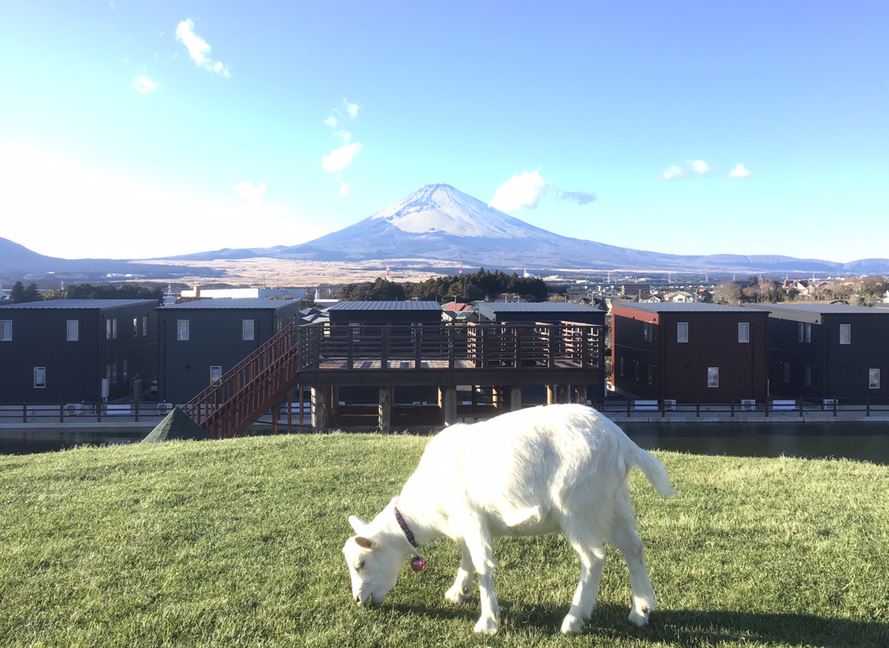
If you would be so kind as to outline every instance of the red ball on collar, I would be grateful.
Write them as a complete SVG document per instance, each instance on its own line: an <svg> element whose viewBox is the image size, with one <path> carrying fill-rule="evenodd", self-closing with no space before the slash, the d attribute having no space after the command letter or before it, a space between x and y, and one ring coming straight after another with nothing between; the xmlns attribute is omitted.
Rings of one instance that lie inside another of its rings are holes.
<svg viewBox="0 0 889 648"><path fill-rule="evenodd" d="M425 569L426 565L425 559L419 556L415 556L411 561L410 565L412 570L416 572L419 572Z"/></svg>

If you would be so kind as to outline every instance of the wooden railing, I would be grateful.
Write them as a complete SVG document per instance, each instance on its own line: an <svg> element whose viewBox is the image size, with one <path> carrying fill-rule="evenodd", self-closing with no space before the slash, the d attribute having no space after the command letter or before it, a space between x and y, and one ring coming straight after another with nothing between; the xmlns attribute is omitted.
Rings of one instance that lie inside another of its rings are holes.
<svg viewBox="0 0 889 648"><path fill-rule="evenodd" d="M603 339L602 326L562 321L556 324L546 323L422 324L391 325L355 324L322 324L300 327L297 332L301 370L381 368L426 368L430 369L477 368L551 368L555 367L598 368L602 367Z"/></svg>
<svg viewBox="0 0 889 648"><path fill-rule="evenodd" d="M299 349L296 340L297 326L291 324L285 327L216 381L212 383L184 406L184 411L212 437L225 438L244 435L255 420L274 405L281 401L298 380L298 357Z"/></svg>

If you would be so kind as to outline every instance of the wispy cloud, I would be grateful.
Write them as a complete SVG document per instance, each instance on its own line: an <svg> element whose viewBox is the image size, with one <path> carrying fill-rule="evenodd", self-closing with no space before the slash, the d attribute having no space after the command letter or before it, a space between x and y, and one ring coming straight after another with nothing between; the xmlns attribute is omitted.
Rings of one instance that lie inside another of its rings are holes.
<svg viewBox="0 0 889 648"><path fill-rule="evenodd" d="M743 163L739 163L729 172L728 177L735 179L741 179L750 177L751 173L746 167Z"/></svg>
<svg viewBox="0 0 889 648"><path fill-rule="evenodd" d="M346 144L334 149L322 157L322 167L325 172L332 173L340 173L349 166L362 149L362 143L354 142L356 143Z"/></svg>
<svg viewBox="0 0 889 648"><path fill-rule="evenodd" d="M323 170L328 173L334 174L339 182L339 195L345 197L349 195L351 188L342 178L342 173L362 150L362 144L358 142L352 142L352 132L341 127L342 123L356 118L360 109L360 104L342 98L342 108L334 108L331 113L323 122L331 131L332 136L340 140L341 144L322 157L321 161Z"/></svg>
<svg viewBox="0 0 889 648"><path fill-rule="evenodd" d="M515 175L499 186L489 204L493 208L506 212L514 211L523 207L533 209L537 207L541 198L545 195L549 187L539 171L525 171L520 174Z"/></svg>
<svg viewBox="0 0 889 648"><path fill-rule="evenodd" d="M139 75L133 81L130 87L140 94L145 95L152 93L159 87L159 84L146 75Z"/></svg>
<svg viewBox="0 0 889 648"><path fill-rule="evenodd" d="M186 48L190 57L197 66L225 77L230 77L229 69L220 61L210 58L211 47L207 41L194 32L194 21L190 18L178 22L175 32L176 40L182 43Z"/></svg>
<svg viewBox="0 0 889 648"><path fill-rule="evenodd" d="M234 190L248 208L258 208L262 205L267 186L266 182L262 181L255 183L248 181L242 181L234 186Z"/></svg>
<svg viewBox="0 0 889 648"><path fill-rule="evenodd" d="M677 180L685 176L685 172L683 170L680 166L674 164L665 169L662 173L662 178L667 181Z"/></svg>
<svg viewBox="0 0 889 648"><path fill-rule="evenodd" d="M585 205L595 201L597 197L595 193L582 191L569 191L558 190L555 193L557 199L573 202L579 205Z"/></svg>
<svg viewBox="0 0 889 648"><path fill-rule="evenodd" d="M698 160L688 160L688 166L691 172L697 175L706 175L712 171L712 167L707 161L698 159Z"/></svg>

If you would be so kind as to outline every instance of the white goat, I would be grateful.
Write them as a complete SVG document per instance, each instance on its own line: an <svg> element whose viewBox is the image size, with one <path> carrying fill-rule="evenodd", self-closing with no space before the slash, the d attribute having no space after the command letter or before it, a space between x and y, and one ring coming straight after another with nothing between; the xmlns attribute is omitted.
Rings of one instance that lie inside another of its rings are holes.
<svg viewBox="0 0 889 648"><path fill-rule="evenodd" d="M395 584L404 558L413 555L412 567L417 571L425 566L418 546L443 535L455 540L462 548L462 560L453 584L444 597L455 604L466 599L474 573L479 577L481 615L473 630L490 634L498 630L499 610L493 586L493 541L497 536L545 534L561 530L581 559L580 581L560 630L565 633L579 633L595 605L604 564L606 540L619 548L628 562L632 588L632 608L628 619L643 627L656 603L646 568L642 541L638 536L626 478L631 467L638 466L661 494L673 494L664 465L629 439L619 427L593 409L579 405L552 405L507 413L481 423L447 427L429 442L417 467L400 492L369 524L352 515L348 519L356 534L348 539L343 550L350 574L353 598L360 606L379 604Z"/></svg>

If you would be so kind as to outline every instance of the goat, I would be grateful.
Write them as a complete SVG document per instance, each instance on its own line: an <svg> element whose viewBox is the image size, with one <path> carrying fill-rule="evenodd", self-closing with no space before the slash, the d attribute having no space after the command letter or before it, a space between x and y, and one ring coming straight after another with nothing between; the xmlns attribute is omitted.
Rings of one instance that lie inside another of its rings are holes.
<svg viewBox="0 0 889 648"><path fill-rule="evenodd" d="M604 565L606 541L618 547L628 562L632 589L632 606L629 621L644 627L655 604L626 478L631 467L638 466L657 490L666 496L673 493L664 465L629 439L618 426L592 408L580 405L550 405L510 412L473 425L458 424L445 428L428 443L418 465L397 496L369 523L350 515L349 522L356 534L347 540L342 550L350 573L353 599L360 606L380 604L395 584L403 561L413 554L412 567L418 571L426 565L418 547L443 535L459 543L463 556L453 584L444 595L450 603L465 601L474 575L478 574L481 610L474 632L490 634L498 632L499 610L493 584L493 542L496 537L548 534L560 530L581 559L580 581L561 627L562 633L578 634L594 608Z"/></svg>

